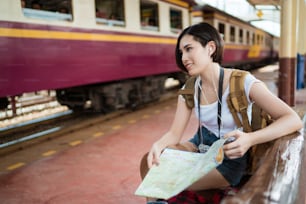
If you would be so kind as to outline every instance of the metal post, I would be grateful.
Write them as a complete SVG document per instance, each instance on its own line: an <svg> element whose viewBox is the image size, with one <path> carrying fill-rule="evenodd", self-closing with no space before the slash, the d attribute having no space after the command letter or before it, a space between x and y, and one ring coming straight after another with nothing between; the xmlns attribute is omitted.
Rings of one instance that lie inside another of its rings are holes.
<svg viewBox="0 0 306 204"><path fill-rule="evenodd" d="M300 11L299 26L300 30L299 32L301 39L302 37L301 41L298 38L298 42L300 41L300 43L297 44L300 44L302 46L301 50L301 54L305 55L304 56L304 85L306 89L306 20L305 22L306 16L306 1L304 0L300 0L300 7L299 5Z"/></svg>
<svg viewBox="0 0 306 204"><path fill-rule="evenodd" d="M295 106L295 90L296 56L297 53L296 48L296 15L297 5L296 0L281 0L281 26L280 51L279 86L279 97L290 106Z"/></svg>
<svg viewBox="0 0 306 204"><path fill-rule="evenodd" d="M305 88L304 87L305 83L304 79L305 67L305 59L304 55L305 55L306 39L305 34L306 36L305 29L306 24L304 19L306 18L305 11L305 4L304 0L298 0L297 9L298 10L297 15L297 76L296 74L297 80L296 88L299 89Z"/></svg>
<svg viewBox="0 0 306 204"><path fill-rule="evenodd" d="M16 103L16 97L14 96L9 97L11 98L11 105L13 116L13 117L17 116Z"/></svg>

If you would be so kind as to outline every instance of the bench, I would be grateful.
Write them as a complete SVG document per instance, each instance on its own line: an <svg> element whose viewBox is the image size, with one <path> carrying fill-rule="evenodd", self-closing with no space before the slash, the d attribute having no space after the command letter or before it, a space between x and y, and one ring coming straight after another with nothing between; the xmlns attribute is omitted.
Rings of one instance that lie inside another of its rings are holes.
<svg viewBox="0 0 306 204"><path fill-rule="evenodd" d="M249 203L253 204L270 203L275 203L291 204L295 203L300 204L305 204L306 198L306 150L305 146L306 128L302 130L288 135L269 143L269 145L263 144L256 150L262 154L261 158L257 164L255 170L252 175L247 177L239 188L238 192L231 193L229 194L221 200L221 204L244 204ZM195 193L206 198L211 204L214 195L224 195L222 190L208 190L204 191L199 191ZM146 156L144 156L141 165L141 173L143 179L148 169L146 165ZM303 108L301 112L297 111L301 117L304 116L304 127L306 127L305 115L305 111Z"/></svg>
<svg viewBox="0 0 306 204"><path fill-rule="evenodd" d="M305 203L306 199L305 192L306 194L306 152L305 145L306 129L300 131L278 139L271 144L266 150L262 159L256 171L240 189L234 196L227 196L222 200L222 204L243 203L282 203L286 204L297 203ZM304 127L306 125L304 120ZM301 117L303 115L299 113Z"/></svg>

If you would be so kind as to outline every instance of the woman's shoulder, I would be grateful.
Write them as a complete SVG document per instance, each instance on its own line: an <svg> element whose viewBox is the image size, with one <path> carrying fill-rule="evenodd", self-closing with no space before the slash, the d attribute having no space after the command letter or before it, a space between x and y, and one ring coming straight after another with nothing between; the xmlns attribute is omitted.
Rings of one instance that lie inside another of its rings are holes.
<svg viewBox="0 0 306 204"><path fill-rule="evenodd" d="M244 78L240 78L241 80L243 79L244 89L247 97L250 102L249 96L250 92L250 90L253 84L257 82L261 82L260 80L255 77L252 73L246 71L230 68L226 68L225 75L225 79L227 83L228 87L230 84L230 80L234 72L242 72L246 75L245 76ZM235 82L234 84L236 84ZM239 82L238 84L240 84Z"/></svg>
<svg viewBox="0 0 306 204"><path fill-rule="evenodd" d="M236 72L241 72L245 74L245 82L248 82L259 81L261 81L257 79L251 72L237 69L231 68L225 68L225 79L227 79L229 83L229 81L233 73L235 72L238 73Z"/></svg>
<svg viewBox="0 0 306 204"><path fill-rule="evenodd" d="M230 68L224 68L224 82L223 82L225 90L229 85L230 79L232 73L234 69Z"/></svg>
<svg viewBox="0 0 306 204"><path fill-rule="evenodd" d="M251 84L255 82L262 82L260 80L255 77L252 73L248 72L248 73L245 78L245 83L251 83Z"/></svg>

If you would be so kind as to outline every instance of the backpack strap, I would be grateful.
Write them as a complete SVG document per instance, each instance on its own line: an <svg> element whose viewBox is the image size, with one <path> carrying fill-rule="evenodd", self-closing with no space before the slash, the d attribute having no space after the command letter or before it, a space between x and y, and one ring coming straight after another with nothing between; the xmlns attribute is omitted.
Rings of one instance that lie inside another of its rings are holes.
<svg viewBox="0 0 306 204"><path fill-rule="evenodd" d="M246 132L250 132L252 131L248 118L247 111L248 105L248 101L245 92L244 85L245 77L248 73L249 72L238 70L233 70L230 79L229 86L230 90L229 95L227 99L227 103L231 113L237 126L239 128L243 127L243 131ZM242 114L241 115L242 121L238 118L238 113Z"/></svg>
<svg viewBox="0 0 306 204"><path fill-rule="evenodd" d="M271 124L273 121L270 115L267 113L254 103L252 109L252 124L251 122L252 131L257 131L255 130L261 129ZM256 118L261 118L258 120L256 120Z"/></svg>
<svg viewBox="0 0 306 204"><path fill-rule="evenodd" d="M184 89L180 89L178 92L178 94L183 96L186 102L187 107L190 109L194 108L194 96L195 86L196 76L195 76L188 78L185 84L185 85Z"/></svg>

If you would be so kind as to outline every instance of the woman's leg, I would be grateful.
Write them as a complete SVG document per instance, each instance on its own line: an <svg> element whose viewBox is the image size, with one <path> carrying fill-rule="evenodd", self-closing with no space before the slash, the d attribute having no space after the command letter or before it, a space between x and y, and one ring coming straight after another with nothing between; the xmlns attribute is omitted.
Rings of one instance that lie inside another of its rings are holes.
<svg viewBox="0 0 306 204"><path fill-rule="evenodd" d="M211 171L199 180L193 184L187 189L191 190L195 190L194 191L211 189L222 188L230 186L229 182L225 179L223 175L216 169L214 169ZM183 151L198 152L198 150L196 146L191 142L187 141L187 142L182 143L172 146L167 147L169 148L183 150Z"/></svg>
<svg viewBox="0 0 306 204"><path fill-rule="evenodd" d="M197 191L212 189L217 189L224 188L230 186L229 182L227 181L217 169L214 169L211 171L199 180L197 181L188 188L188 190Z"/></svg>
<svg viewBox="0 0 306 204"><path fill-rule="evenodd" d="M168 146L168 148L173 149L181 150L184 151L197 152L197 149L193 143L187 141L187 142L176 144L178 145L174 145ZM144 178L147 173L149 169L147 163L147 159L148 153L146 153L142 158L140 165L140 170L141 178L144 179Z"/></svg>
<svg viewBox="0 0 306 204"><path fill-rule="evenodd" d="M187 142L176 144L178 145L174 145L168 146L168 148L173 149L181 150L184 151L197 152L197 149L194 144L188 141ZM149 169L147 163L147 159L148 153L146 153L142 158L140 165L140 172L142 180L143 180L147 173L148 173ZM155 198L147 198L147 201L154 201L157 199Z"/></svg>

